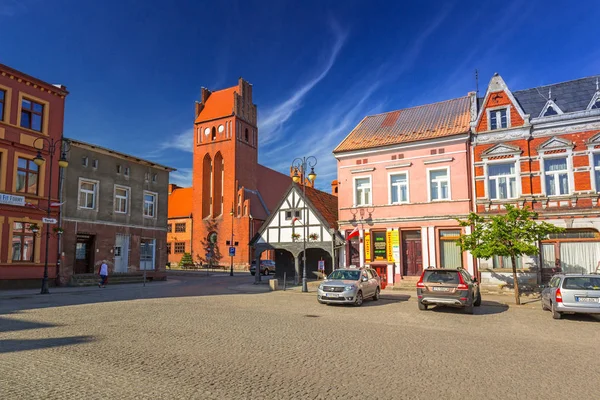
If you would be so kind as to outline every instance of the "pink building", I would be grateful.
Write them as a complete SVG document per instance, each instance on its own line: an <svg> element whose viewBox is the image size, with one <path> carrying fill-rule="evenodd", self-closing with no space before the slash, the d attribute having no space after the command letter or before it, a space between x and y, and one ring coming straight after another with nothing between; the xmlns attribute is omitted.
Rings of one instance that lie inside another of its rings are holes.
<svg viewBox="0 0 600 400"><path fill-rule="evenodd" d="M470 135L470 123L476 116L476 98L473 92L467 96L437 103L365 117L335 149L334 154L338 161L339 230L347 235L358 226L360 235L347 243L342 264L360 266L369 265L377 269L388 284L399 284L402 279L416 279L427 266L462 267L475 274L473 259L468 253L463 254L455 243L462 231L455 218L465 218L471 210L472 185L469 141Z"/></svg>

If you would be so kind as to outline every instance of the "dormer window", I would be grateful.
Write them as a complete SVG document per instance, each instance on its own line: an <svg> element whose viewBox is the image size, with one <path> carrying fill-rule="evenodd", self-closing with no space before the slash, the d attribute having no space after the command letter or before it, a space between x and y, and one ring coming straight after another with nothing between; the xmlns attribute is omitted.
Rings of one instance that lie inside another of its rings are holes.
<svg viewBox="0 0 600 400"><path fill-rule="evenodd" d="M495 109L489 111L490 121L490 130L499 129L508 127L507 114L507 108L501 109Z"/></svg>
<svg viewBox="0 0 600 400"><path fill-rule="evenodd" d="M549 106L546 110L543 116L547 116L558 115L558 112L555 110L553 106Z"/></svg>
<svg viewBox="0 0 600 400"><path fill-rule="evenodd" d="M595 102L592 104L591 109L600 109L600 97L598 98L597 98Z"/></svg>

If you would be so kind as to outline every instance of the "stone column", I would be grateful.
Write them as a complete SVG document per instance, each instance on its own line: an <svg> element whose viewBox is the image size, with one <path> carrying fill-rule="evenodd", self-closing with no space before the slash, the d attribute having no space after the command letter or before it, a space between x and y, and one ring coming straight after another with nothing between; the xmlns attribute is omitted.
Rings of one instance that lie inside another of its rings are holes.
<svg viewBox="0 0 600 400"><path fill-rule="evenodd" d="M300 271L300 260L299 253L295 255L295 261L294 259L295 267L295 271L294 284L297 285L298 285L299 281Z"/></svg>

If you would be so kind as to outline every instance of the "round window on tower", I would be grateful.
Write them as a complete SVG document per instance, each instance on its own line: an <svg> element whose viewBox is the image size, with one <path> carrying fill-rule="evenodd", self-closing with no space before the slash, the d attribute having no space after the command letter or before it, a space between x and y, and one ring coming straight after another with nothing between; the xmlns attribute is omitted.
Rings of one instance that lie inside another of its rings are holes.
<svg viewBox="0 0 600 400"><path fill-rule="evenodd" d="M224 131L224 127L223 125L219 125L218 130L219 133L223 133Z"/></svg>
<svg viewBox="0 0 600 400"><path fill-rule="evenodd" d="M210 128L205 128L204 133L206 136L210 135Z"/></svg>

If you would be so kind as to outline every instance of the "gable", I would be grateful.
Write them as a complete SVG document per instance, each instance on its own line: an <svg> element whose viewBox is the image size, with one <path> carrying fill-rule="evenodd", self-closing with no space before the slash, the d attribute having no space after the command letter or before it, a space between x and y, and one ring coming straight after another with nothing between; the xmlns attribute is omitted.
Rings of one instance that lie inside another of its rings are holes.
<svg viewBox="0 0 600 400"><path fill-rule="evenodd" d="M500 155L518 155L522 153L522 149L520 147L504 144L498 144L483 152L481 155L482 158Z"/></svg>
<svg viewBox="0 0 600 400"><path fill-rule="evenodd" d="M563 112L555 103L552 99L549 99L540 113L539 118L555 115L559 115L563 114Z"/></svg>
<svg viewBox="0 0 600 400"><path fill-rule="evenodd" d="M538 151L556 150L561 149L572 149L574 146L572 142L558 137L553 137L538 146Z"/></svg>
<svg viewBox="0 0 600 400"><path fill-rule="evenodd" d="M527 118L520 106L504 82L500 75L496 74L491 80L484 98L482 104L475 126L476 132L481 132L488 131L488 109L501 108L505 106L508 108L508 116L510 123L508 128L519 127L524 125Z"/></svg>
<svg viewBox="0 0 600 400"><path fill-rule="evenodd" d="M589 145L599 145L600 143L600 132L598 132L598 133L588 139L586 142Z"/></svg>

